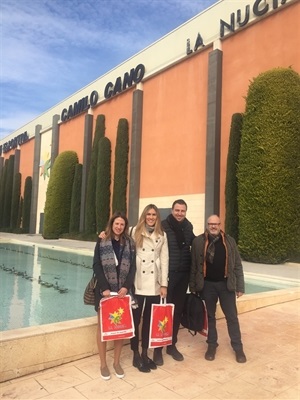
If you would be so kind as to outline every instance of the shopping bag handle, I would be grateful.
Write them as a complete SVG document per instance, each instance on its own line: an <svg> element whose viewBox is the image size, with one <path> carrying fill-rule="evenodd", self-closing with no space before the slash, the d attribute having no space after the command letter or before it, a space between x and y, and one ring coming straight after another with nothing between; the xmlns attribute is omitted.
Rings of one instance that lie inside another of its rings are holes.
<svg viewBox="0 0 300 400"><path fill-rule="evenodd" d="M167 303L166 298L160 297L160 304L162 305L166 305Z"/></svg>

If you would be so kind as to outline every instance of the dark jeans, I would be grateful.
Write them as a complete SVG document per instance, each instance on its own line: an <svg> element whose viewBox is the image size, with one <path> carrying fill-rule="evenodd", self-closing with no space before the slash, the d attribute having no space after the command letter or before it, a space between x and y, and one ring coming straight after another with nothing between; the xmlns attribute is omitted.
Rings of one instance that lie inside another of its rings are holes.
<svg viewBox="0 0 300 400"><path fill-rule="evenodd" d="M177 338L179 329L185 300L185 296L188 288L189 278L190 272L177 272L169 271L169 279L167 293L167 303L172 303L175 305L174 310L173 332L172 343L174 346L177 342Z"/></svg>
<svg viewBox="0 0 300 400"><path fill-rule="evenodd" d="M205 281L202 295L206 305L208 317L208 334L207 343L213 345L218 346L218 336L216 326L216 308L218 300L219 300L221 308L225 316L227 324L228 333L231 340L231 345L235 351L242 349L242 345L240 328L237 313L236 300L236 296L235 292L230 292L227 288L227 281L217 282Z"/></svg>
<svg viewBox="0 0 300 400"><path fill-rule="evenodd" d="M135 295L138 304L138 308L132 310L135 330L135 336L130 339L131 346L131 350L137 351L139 347L139 327L142 315L143 316L141 332L142 337L141 339L142 349L147 349L149 345L149 336L151 313L151 304L160 304L160 296L151 296Z"/></svg>

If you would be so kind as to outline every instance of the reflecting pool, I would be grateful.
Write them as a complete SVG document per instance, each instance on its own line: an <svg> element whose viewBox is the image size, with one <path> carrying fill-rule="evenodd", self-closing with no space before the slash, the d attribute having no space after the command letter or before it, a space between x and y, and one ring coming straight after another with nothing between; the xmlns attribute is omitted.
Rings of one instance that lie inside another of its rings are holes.
<svg viewBox="0 0 300 400"><path fill-rule="evenodd" d="M7 243L0 243L0 320L0 330L8 330L88 317L96 315L93 306L83 305L83 291L92 275L92 256L64 251L55 250L35 245L29 246Z"/></svg>

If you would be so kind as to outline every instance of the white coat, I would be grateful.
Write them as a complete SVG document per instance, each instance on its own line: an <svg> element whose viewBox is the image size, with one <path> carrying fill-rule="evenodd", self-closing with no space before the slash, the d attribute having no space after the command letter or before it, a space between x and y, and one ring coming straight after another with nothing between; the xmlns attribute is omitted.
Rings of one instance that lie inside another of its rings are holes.
<svg viewBox="0 0 300 400"><path fill-rule="evenodd" d="M143 235L143 244L142 248L136 248L136 265L135 288L135 293L137 294L149 296L155 295L159 295L161 286L168 287L168 265L169 261L167 237L165 233L162 235L156 235L154 232L150 234L146 231ZM132 229L132 236L134 240L135 228Z"/></svg>

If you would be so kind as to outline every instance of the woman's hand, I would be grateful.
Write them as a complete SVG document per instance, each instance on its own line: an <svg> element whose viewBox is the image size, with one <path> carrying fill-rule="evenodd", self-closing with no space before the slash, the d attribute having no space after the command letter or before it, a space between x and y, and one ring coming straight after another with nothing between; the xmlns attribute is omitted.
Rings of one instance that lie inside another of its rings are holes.
<svg viewBox="0 0 300 400"><path fill-rule="evenodd" d="M123 298L126 294L127 296L128 291L127 288L123 287L118 291L118 297Z"/></svg>
<svg viewBox="0 0 300 400"><path fill-rule="evenodd" d="M101 231L98 236L100 239L105 239L106 237L105 231Z"/></svg>
<svg viewBox="0 0 300 400"><path fill-rule="evenodd" d="M110 297L110 290L106 290L102 292L102 296L105 297Z"/></svg>
<svg viewBox="0 0 300 400"><path fill-rule="evenodd" d="M167 287L161 286L160 291L160 295L162 298L166 298L167 296Z"/></svg>

